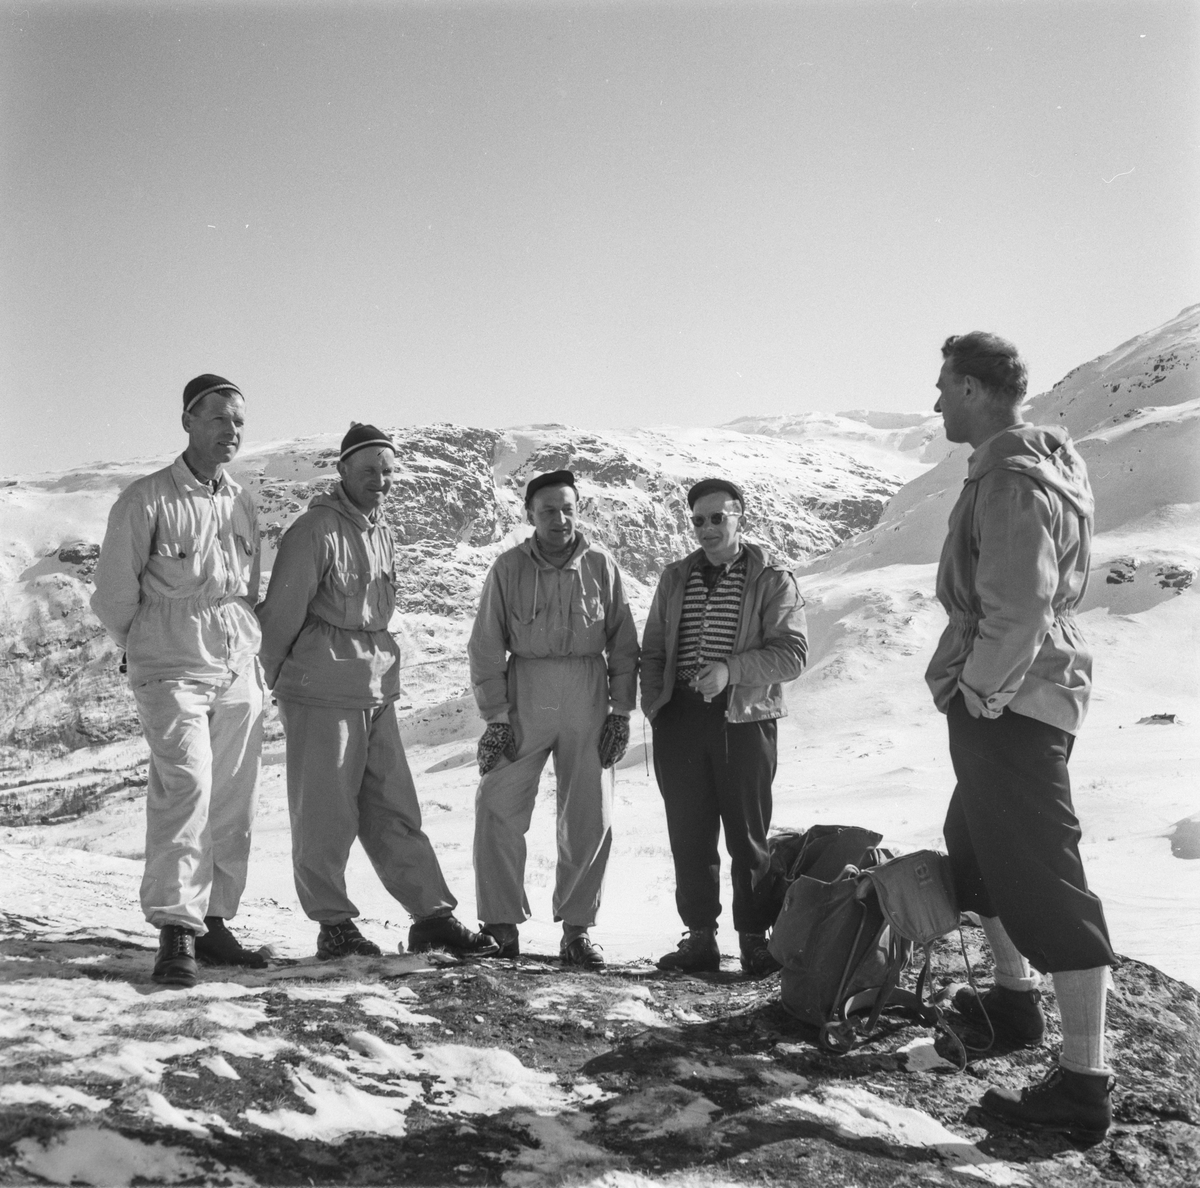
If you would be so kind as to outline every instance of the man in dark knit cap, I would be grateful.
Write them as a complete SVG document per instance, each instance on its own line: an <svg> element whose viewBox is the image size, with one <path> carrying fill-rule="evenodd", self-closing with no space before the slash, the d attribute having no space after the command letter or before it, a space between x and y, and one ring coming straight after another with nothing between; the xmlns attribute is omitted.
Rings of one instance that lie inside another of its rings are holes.
<svg viewBox="0 0 1200 1188"><path fill-rule="evenodd" d="M498 950L492 938L464 927L452 914L457 902L445 882L431 842L422 829L421 813L394 711L400 691L398 647L387 626L395 608L394 541L382 510L392 485L396 459L392 439L372 425L354 424L343 439L337 469L342 481L329 493L317 495L282 537L265 599L258 609L263 635L261 657L266 681L277 699L286 732L288 790L295 884L302 908L319 926L317 957L381 956L380 948L361 934L353 921L359 911L346 893L345 866L357 836L387 891L413 916L408 945L413 953L440 947L462 955L489 956Z"/></svg>
<svg viewBox="0 0 1200 1188"><path fill-rule="evenodd" d="M184 387L182 425L189 438L186 451L169 466L130 484L111 509L90 605L126 657L127 672L150 753L145 864L140 898L147 921L161 931L153 979L171 986L195 985L198 959L207 964L266 966L265 957L242 947L224 924L236 914L245 883L260 761L263 693L256 658L261 634L252 610L259 587L259 538L254 498L224 471L240 449L246 404L236 385L217 375L203 374Z"/></svg>
<svg viewBox="0 0 1200 1188"><path fill-rule="evenodd" d="M664 569L642 638L641 705L653 728L655 773L664 801L675 868L677 908L688 931L676 950L658 961L659 968L695 971L720 969L720 950L715 936L720 912L718 835L722 824L731 861L733 924L739 935L741 962L746 974L758 976L779 968L767 949L766 931L773 923L768 886L770 861L767 846L776 758L776 719L786 714L781 685L801 675L808 652L803 602L789 568L741 536L747 503L740 486L724 478L708 478L692 486L687 496L699 549Z"/></svg>
<svg viewBox="0 0 1200 1188"><path fill-rule="evenodd" d="M604 960L588 934L597 914L611 842L611 787L605 788L601 772L622 758L628 739L628 717L636 702L637 635L615 560L576 528L578 506L574 475L566 469L539 475L527 484L524 506L534 535L500 555L487 575L468 649L475 696L486 727L477 749L481 778L476 801L475 864L478 908L486 931L496 938L505 957L519 953L518 925L531 915L524 889L525 843L542 770L550 754L554 754L558 815L558 862L552 906L555 920L564 924L560 952L564 964L587 970L602 968Z"/></svg>

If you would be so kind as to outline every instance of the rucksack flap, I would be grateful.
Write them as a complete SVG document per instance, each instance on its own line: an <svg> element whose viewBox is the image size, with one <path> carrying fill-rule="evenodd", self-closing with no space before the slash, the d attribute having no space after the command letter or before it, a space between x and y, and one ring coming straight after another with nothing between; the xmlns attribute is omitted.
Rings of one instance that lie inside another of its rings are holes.
<svg viewBox="0 0 1200 1188"><path fill-rule="evenodd" d="M920 850L891 860L864 872L878 899L885 919L901 936L926 948L940 937L956 929L959 923L959 913L948 857L933 850Z"/></svg>
<svg viewBox="0 0 1200 1188"><path fill-rule="evenodd" d="M873 863L871 852L882 840L881 834L859 827L815 825L807 831L799 854L788 872L789 879L793 880L803 874L820 880L833 881L848 864L860 869Z"/></svg>

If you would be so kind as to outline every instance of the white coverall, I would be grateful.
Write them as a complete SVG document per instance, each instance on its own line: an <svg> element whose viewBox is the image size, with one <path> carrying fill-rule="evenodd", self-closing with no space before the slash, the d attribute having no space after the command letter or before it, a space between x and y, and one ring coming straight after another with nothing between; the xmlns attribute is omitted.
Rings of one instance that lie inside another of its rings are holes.
<svg viewBox="0 0 1200 1188"><path fill-rule="evenodd" d="M225 473L214 488L195 478L181 455L172 465L133 482L112 507L96 573L91 607L116 643L126 651L128 675L150 752L145 865L140 897L147 921L154 926L182 925L203 936L205 916L234 917L244 888L257 792L262 731L263 692L256 658L261 636L252 608L259 585L259 541L254 497Z"/></svg>
<svg viewBox="0 0 1200 1188"><path fill-rule="evenodd" d="M295 886L304 912L319 923L339 923L359 915L345 885L345 866L356 835L384 886L416 920L451 914L457 902L446 885L430 840L423 831L419 804L399 733L394 704L399 696L399 650L387 627L395 606L393 538L381 514L368 519L347 497L340 483L332 493L318 495L282 538L266 596L258 610L263 632L262 660L266 682L276 695L287 734L287 773Z"/></svg>
<svg viewBox="0 0 1200 1188"><path fill-rule="evenodd" d="M478 912L486 923L521 923L531 914L524 888L525 842L542 770L550 753L554 754L558 810L556 883L552 901L554 920L585 929L595 923L611 841L611 790L604 787L598 751L600 733L608 712L628 714L634 709L638 650L636 631L615 560L579 533L573 557L560 571L540 556L533 537L500 555L487 576L468 648L473 688L484 721L511 723L517 749L515 762L503 757L477 787L474 853Z"/></svg>

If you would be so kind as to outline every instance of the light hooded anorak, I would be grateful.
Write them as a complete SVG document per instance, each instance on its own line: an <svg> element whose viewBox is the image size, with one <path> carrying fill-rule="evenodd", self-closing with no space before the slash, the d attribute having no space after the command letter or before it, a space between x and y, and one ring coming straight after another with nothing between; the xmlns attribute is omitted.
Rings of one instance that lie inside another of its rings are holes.
<svg viewBox="0 0 1200 1188"><path fill-rule="evenodd" d="M395 548L391 530L380 513L369 517L352 503L340 482L331 492L318 495L282 537L266 597L257 609L263 638L260 656L268 686L280 700L339 709L366 709L396 701L400 692L400 651L387 626L395 609Z"/></svg>
<svg viewBox="0 0 1200 1188"><path fill-rule="evenodd" d="M609 553L577 532L577 544L570 560L560 570L542 557L533 536L500 555L487 575L468 648L472 683L481 716L488 722L508 722L510 705L509 666L517 658L533 659L607 657L608 711L628 715L635 708L638 649L636 630L616 563Z"/></svg>
<svg viewBox="0 0 1200 1188"><path fill-rule="evenodd" d="M950 619L925 675L937 706L944 713L958 691L975 717L999 718L1005 707L1075 734L1084 722L1091 686L1091 655L1073 614L1086 592L1089 571L1094 503L1085 465L1064 429L1021 423L992 436L971 454L964 488L950 516L938 571L937 594Z"/></svg>
<svg viewBox="0 0 1200 1188"><path fill-rule="evenodd" d="M729 693L725 719L730 723L771 720L786 715L781 683L796 679L803 671L807 656L806 619L803 600L791 571L752 542L741 543L747 557L747 570L733 652L723 660L729 671ZM666 567L659 582L644 631L641 670L641 705L650 721L673 696L678 658L679 630L685 592L691 572L706 561L702 548Z"/></svg>
<svg viewBox="0 0 1200 1188"><path fill-rule="evenodd" d="M97 568L91 607L116 643L126 651L129 681L134 687L157 679L220 682L252 665L260 643L259 626L252 609L259 586L259 538L254 497L223 471L215 489L193 476L182 455L169 466L134 482L121 493L111 510Z"/></svg>

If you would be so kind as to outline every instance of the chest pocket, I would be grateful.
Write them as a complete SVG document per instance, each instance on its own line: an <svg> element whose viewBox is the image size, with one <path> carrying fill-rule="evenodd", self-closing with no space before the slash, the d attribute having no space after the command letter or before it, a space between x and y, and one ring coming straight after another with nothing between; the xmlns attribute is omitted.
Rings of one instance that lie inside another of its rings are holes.
<svg viewBox="0 0 1200 1188"><path fill-rule="evenodd" d="M257 543L255 528L250 518L238 504L234 509L232 517L233 545L232 550L236 567L242 581L248 583Z"/></svg>
<svg viewBox="0 0 1200 1188"><path fill-rule="evenodd" d="M156 536L151 552L148 567L152 574L164 586L167 593L185 596L192 593L204 581L205 575L201 543L199 539L176 526L173 530Z"/></svg>

